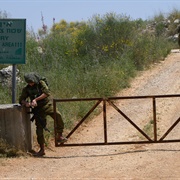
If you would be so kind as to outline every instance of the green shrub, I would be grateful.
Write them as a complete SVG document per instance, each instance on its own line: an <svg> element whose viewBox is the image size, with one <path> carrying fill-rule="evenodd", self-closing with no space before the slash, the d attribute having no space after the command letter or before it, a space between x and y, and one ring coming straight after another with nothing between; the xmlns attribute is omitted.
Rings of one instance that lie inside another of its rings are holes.
<svg viewBox="0 0 180 180"><path fill-rule="evenodd" d="M165 58L173 46L172 42L168 41L166 37L162 36L164 30L162 24L159 24L156 28L155 33L150 32L142 33L149 21L137 20L131 20L130 17L122 15L117 15L113 13L108 13L102 17L98 16L95 16L87 22L83 22L69 23L63 20L58 23L54 24L49 33L40 34L40 39L37 40L35 33L31 32L27 32L26 57L26 64L17 66L20 71L20 76L23 81L23 73L28 72L35 71L47 77L53 97L58 98L71 98L104 97L113 96L123 88L129 87L130 79L136 75L136 71L145 69L151 64ZM63 111L63 116L65 120L65 124L67 128L73 124L71 120L73 115L75 117L75 121L81 117L90 105L89 103L82 105L81 103L77 103L71 107L65 106L60 106L61 111ZM2 87L0 87L1 103L10 103L10 99L11 93ZM17 99L25 83L22 82L17 85ZM8 98L3 97L8 96ZM71 113L71 108L73 112Z"/></svg>

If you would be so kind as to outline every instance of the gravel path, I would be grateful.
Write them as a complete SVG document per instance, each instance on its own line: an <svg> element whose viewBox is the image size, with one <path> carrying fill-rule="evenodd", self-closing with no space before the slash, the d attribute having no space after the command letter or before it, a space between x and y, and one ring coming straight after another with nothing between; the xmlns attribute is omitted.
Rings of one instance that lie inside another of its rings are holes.
<svg viewBox="0 0 180 180"><path fill-rule="evenodd" d="M46 150L46 155L42 158L34 158L29 156L17 158L0 159L0 179L131 179L135 180L144 179L164 179L173 180L180 179L180 143L164 143L160 144L121 145L101 146L66 147L56 147L52 144L50 148ZM141 72L132 82L130 88L124 90L117 95L120 96L156 95L173 94L180 94L180 50L174 50L165 60L152 66L149 70ZM140 134L111 107L107 109L108 118L108 140L113 142L118 141L128 141L137 140L141 138ZM127 100L117 101L116 105L131 118L137 125L143 129L152 119L152 101L147 100ZM157 101L158 138L162 136L167 130L180 116L180 103L179 98L168 98L167 100L161 99ZM103 136L102 131L102 115L99 116L81 127L81 131L72 135L68 142L100 142ZM180 139L180 122L167 137L167 139Z"/></svg>

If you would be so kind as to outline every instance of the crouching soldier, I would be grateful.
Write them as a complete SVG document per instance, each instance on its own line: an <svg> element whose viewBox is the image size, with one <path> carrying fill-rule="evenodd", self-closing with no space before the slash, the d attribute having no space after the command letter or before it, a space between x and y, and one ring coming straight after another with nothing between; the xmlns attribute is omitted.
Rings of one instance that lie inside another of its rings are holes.
<svg viewBox="0 0 180 180"><path fill-rule="evenodd" d="M54 120L54 112L52 103L51 103L49 98L50 94L50 91L46 82L40 78L40 76L36 73L32 72L24 75L24 78L27 83L27 84L22 90L22 92L19 98L19 102L20 104L25 106L26 107L32 107L37 109L38 115L41 119L42 120L46 121L46 116L51 116ZM37 141L40 147L40 149L36 154L35 152L35 156L41 156L45 155L45 150L44 146L45 142L42 123L36 118L35 121L36 127ZM57 140L59 143L63 143L67 141L67 139L62 135L64 127L64 123L60 113L57 109L56 114L56 124ZM30 102L27 100L30 99Z"/></svg>

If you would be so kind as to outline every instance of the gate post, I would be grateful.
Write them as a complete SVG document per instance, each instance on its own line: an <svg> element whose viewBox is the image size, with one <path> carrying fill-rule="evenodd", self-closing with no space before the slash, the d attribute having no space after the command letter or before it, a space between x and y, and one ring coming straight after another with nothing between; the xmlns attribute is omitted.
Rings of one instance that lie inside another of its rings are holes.
<svg viewBox="0 0 180 180"><path fill-rule="evenodd" d="M154 96L153 98L153 121L154 127L153 125L154 129L154 140L156 143L157 139L157 127L156 114L156 100Z"/></svg>
<svg viewBox="0 0 180 180"><path fill-rule="evenodd" d="M103 113L104 127L104 142L107 143L107 123L106 110L106 99L103 99Z"/></svg>

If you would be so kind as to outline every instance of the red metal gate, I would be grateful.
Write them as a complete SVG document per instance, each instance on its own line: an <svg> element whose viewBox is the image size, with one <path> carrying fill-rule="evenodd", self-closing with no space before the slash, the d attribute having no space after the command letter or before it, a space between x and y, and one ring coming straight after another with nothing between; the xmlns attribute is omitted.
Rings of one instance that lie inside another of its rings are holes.
<svg viewBox="0 0 180 180"><path fill-rule="evenodd" d="M55 105L59 102L63 102L84 101L97 101L89 111L80 121L72 130L67 136L68 139L79 127L87 118L98 106L102 101L103 105L103 111L104 137L104 141L99 143L75 143L71 144L69 143L59 144L58 145L57 140L55 135L55 146L83 146L104 145L109 145L130 144L135 144L156 143L163 143L180 142L180 139L171 139L165 140L166 137L174 128L179 123L180 119L179 114L177 119L158 140L157 135L157 121L156 116L157 118L156 112L157 114L156 107L156 100L160 98L175 98L180 97L180 94L176 94L172 95L161 95L141 96L130 96L118 97L98 98L86 98L66 99L53 99L54 113L56 113L56 109L57 105ZM153 126L154 136L155 137L151 138L139 127L120 109L115 105L114 101L117 100L124 100L129 99L150 99L152 100L153 118ZM107 107L107 103L111 106L122 116L136 129L146 138L146 140L138 141L108 142L107 133L107 110L106 112ZM55 118L55 123L56 121L56 116ZM55 129L55 133L56 135L56 131Z"/></svg>

